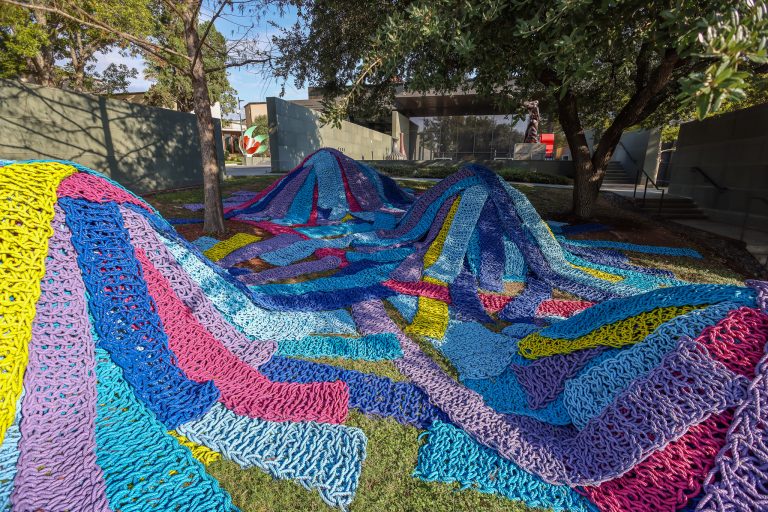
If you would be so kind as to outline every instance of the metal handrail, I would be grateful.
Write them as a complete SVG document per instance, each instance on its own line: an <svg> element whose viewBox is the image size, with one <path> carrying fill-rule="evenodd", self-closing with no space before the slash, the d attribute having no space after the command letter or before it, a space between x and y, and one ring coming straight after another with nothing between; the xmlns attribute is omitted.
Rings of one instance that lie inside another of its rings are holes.
<svg viewBox="0 0 768 512"><path fill-rule="evenodd" d="M693 166L695 167L691 167L691 171L697 172L701 174L708 182L720 192L726 192L730 188L721 186L714 181L704 170L697 166Z"/></svg>
<svg viewBox="0 0 768 512"><path fill-rule="evenodd" d="M649 181L653 185L656 190L661 191L661 196L656 214L660 215L662 210L666 191L664 188L658 186L651 176L641 167L637 165L637 170L635 176L634 184L633 199L636 199L638 183L641 171L646 178L644 186L642 202L641 205L645 207L648 185Z"/></svg>

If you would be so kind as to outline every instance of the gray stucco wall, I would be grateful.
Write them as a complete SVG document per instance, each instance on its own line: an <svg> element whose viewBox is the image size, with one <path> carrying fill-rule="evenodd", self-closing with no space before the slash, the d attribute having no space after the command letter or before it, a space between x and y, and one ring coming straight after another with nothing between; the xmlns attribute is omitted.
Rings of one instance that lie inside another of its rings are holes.
<svg viewBox="0 0 768 512"><path fill-rule="evenodd" d="M96 96L0 79L0 159L56 159L71 160L104 173L131 190L140 193L196 185L202 183L202 170L195 116L191 114L133 104ZM224 168L223 151L220 123L215 119L217 148L220 170Z"/></svg>
<svg viewBox="0 0 768 512"><path fill-rule="evenodd" d="M391 135L372 130L343 120L340 130L329 125L322 126L317 114L308 108L270 96L267 100L267 108L270 131L270 150L272 157L272 172L290 171L309 154L323 147L329 147L337 149L354 159L363 160L384 159L391 149Z"/></svg>
<svg viewBox="0 0 768 512"><path fill-rule="evenodd" d="M738 224L744 220L751 196L768 199L768 103L750 108L731 112L704 120L687 123L681 126L677 146L670 163L670 193L693 198L714 220ZM768 230L768 206L759 201L751 201L751 218L749 225L758 229ZM719 185L729 189L721 193L699 173L691 169L698 166Z"/></svg>

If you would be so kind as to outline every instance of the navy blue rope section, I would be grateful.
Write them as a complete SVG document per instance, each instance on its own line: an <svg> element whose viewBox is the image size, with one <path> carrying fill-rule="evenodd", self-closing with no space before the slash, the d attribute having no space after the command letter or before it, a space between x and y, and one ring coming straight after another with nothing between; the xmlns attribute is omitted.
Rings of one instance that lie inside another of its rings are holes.
<svg viewBox="0 0 768 512"><path fill-rule="evenodd" d="M266 208L274 197L280 193L289 183L297 178L306 167L302 167L283 177L277 185L270 192L253 204L244 208L237 210L232 210L224 216L228 219L243 214L257 213Z"/></svg>
<svg viewBox="0 0 768 512"><path fill-rule="evenodd" d="M77 199L61 198L59 202L66 214L66 221L72 233L72 240L88 294L89 311L93 317L100 346L108 351L113 361L122 368L124 376L139 397L169 430L185 422L200 418L218 399L220 394L212 381L200 383L189 380L176 364L176 358L168 346L168 341L154 303L149 294L140 265L137 261L117 205L112 202L99 204Z"/></svg>
<svg viewBox="0 0 768 512"><path fill-rule="evenodd" d="M472 164L463 168L481 178L488 187L490 192L489 197L495 206L502 227L508 238L517 242L521 252L525 257L528 267L542 280L548 283L554 288L569 292L586 299L600 302L618 295L606 289L600 289L584 283L577 282L559 274L552 269L543 252L545 250L554 250L554 243L552 248L543 248L533 241L532 237L523 226L511 197L500 181L497 175L483 166Z"/></svg>
<svg viewBox="0 0 768 512"><path fill-rule="evenodd" d="M427 395L414 385L406 382L395 382L388 378L341 368L325 364L279 356L274 357L258 368L271 381L308 383L317 382L330 382L340 380L348 384L350 393L349 406L365 414L392 418L400 423L424 429L431 425L434 420L447 421L445 414L429 402Z"/></svg>
<svg viewBox="0 0 768 512"><path fill-rule="evenodd" d="M552 287L547 283L532 276L528 276L523 292L508 302L499 314L499 318L505 321L513 323L530 323L534 320L538 306L545 300L551 298L552 294Z"/></svg>
<svg viewBox="0 0 768 512"><path fill-rule="evenodd" d="M375 284L358 287L352 287L338 290L326 291L313 291L300 294L277 294L273 295L265 294L250 294L257 297L257 304L264 308L283 311L325 311L348 307L358 302L374 299L383 299L395 296L397 292L381 284Z"/></svg>
<svg viewBox="0 0 768 512"><path fill-rule="evenodd" d="M203 223L205 219L197 218L171 218L166 221L173 225L199 224Z"/></svg>
<svg viewBox="0 0 768 512"><path fill-rule="evenodd" d="M505 262L503 238L501 224L495 208L491 201L487 201L477 222L477 229L482 249L482 257L480 264L479 282L481 287L487 290L498 292L503 290L503 278L505 267Z"/></svg>
<svg viewBox="0 0 768 512"><path fill-rule="evenodd" d="M475 277L464 267L451 284L449 284L449 291L451 299L451 303L450 307L456 320L469 321L474 321L484 323L492 323L493 319L486 312L479 297Z"/></svg>

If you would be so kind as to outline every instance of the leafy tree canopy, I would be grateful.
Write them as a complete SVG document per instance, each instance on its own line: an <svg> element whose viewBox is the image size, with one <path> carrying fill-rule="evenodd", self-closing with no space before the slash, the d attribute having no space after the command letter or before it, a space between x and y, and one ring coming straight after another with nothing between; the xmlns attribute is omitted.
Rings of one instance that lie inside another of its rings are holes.
<svg viewBox="0 0 768 512"><path fill-rule="evenodd" d="M207 72L207 78L210 102L220 102L223 116L237 111L236 91L230 85L225 67L228 58L227 43L223 35L207 21L199 24L198 31L201 35L209 31L202 52L203 63L206 69L218 70ZM179 110L189 112L194 110L192 81L189 76L178 72L176 68L150 55L147 55L146 77L155 81L148 94L148 104L170 108L175 106ZM176 49L181 54L184 50L183 31L179 20L167 13L162 13L157 29L156 38L163 46ZM181 64L181 57L175 57Z"/></svg>
<svg viewBox="0 0 768 512"><path fill-rule="evenodd" d="M131 78L137 77L137 71L124 65L111 64L101 74L95 71L97 53L117 50L124 54L130 51L126 44L113 35L79 23L62 15L37 9L28 9L15 5L4 5L0 12L0 77L17 79L22 78L47 86L64 87L82 92L108 94L125 90ZM119 3L87 0L78 2L81 7L122 29L139 34L149 32L154 23L151 5L147 0L126 0Z"/></svg>
<svg viewBox="0 0 768 512"><path fill-rule="evenodd" d="M531 0L401 0L362 2L291 0L299 9L298 25L274 40L282 56L276 61L282 77L295 76L300 86L305 82L327 87L326 120L335 121L344 117L352 105L381 103L398 85L414 92L468 90L490 96L509 112L518 112L523 100L541 99L544 110L557 115L567 138L576 167L574 213L581 217L589 216L608 162L623 131L658 112L660 118L676 118L682 105L691 105L700 117L718 110L724 102L741 100L749 76L768 62L765 35L768 31L768 8L763 0L557 0L550 2ZM583 128L601 126L611 120L590 152Z"/></svg>

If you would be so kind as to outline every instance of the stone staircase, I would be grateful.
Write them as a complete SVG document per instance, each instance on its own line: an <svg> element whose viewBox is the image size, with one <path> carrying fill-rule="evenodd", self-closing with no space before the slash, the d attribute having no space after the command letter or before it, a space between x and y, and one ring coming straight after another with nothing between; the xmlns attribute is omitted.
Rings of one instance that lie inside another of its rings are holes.
<svg viewBox="0 0 768 512"><path fill-rule="evenodd" d="M660 211L659 207L661 200L660 196L655 195L645 199L644 205L641 197L635 198L635 204L645 213L652 216L656 216L668 219L707 219L706 215L703 211L691 198L665 195ZM642 193L638 190L638 197Z"/></svg>
<svg viewBox="0 0 768 512"><path fill-rule="evenodd" d="M615 161L610 161L607 167L603 183L605 185L615 185L632 184L634 183L633 178L624 168L621 162Z"/></svg>

